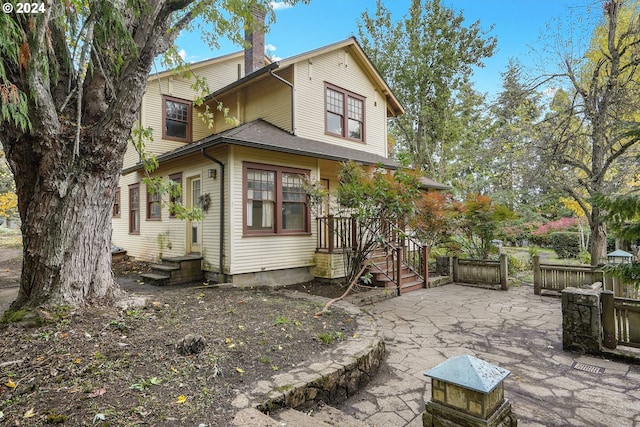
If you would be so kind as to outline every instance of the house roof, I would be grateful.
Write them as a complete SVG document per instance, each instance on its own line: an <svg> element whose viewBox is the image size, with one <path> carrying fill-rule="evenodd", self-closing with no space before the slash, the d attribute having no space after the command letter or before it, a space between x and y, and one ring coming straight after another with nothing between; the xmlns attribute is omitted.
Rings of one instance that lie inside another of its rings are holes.
<svg viewBox="0 0 640 427"><path fill-rule="evenodd" d="M404 109L399 101L392 92L391 89L366 54L354 36L350 38L316 49L278 61L268 64L264 67L206 96L204 100L206 102L240 87L250 84L256 80L261 78L276 69L289 67L296 63L339 49L348 49L352 52L364 71L387 101L388 111L394 116L404 114Z"/></svg>
<svg viewBox="0 0 640 427"><path fill-rule="evenodd" d="M426 177L421 177L420 179L420 183L423 189L447 190L450 190L452 187L448 185L437 182L430 178Z"/></svg>
<svg viewBox="0 0 640 427"><path fill-rule="evenodd" d="M244 51L238 51L232 53L191 63L188 64L190 70L194 71L201 68L229 59L236 58L236 57L240 58L244 55ZM150 79L164 78L162 77L172 76L176 75L176 69L172 68L170 69L164 70L150 74L148 78ZM264 60L268 63L270 62L266 56Z"/></svg>
<svg viewBox="0 0 640 427"><path fill-rule="evenodd" d="M394 161L379 155L346 147L296 136L261 119L259 119L223 132L209 136L198 141L184 146L172 151L157 156L157 160L161 162L179 158L183 156L199 152L204 149L220 145L228 144L263 149L271 151L294 154L310 157L338 161L352 160L365 165L372 165L381 164L388 169L397 169L399 165ZM123 175L142 169L143 165L139 163L122 171Z"/></svg>

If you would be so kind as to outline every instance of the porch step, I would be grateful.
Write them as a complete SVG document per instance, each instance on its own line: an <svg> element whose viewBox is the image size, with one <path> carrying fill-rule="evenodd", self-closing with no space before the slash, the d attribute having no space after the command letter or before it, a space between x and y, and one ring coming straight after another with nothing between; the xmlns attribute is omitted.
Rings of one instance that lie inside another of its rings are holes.
<svg viewBox="0 0 640 427"><path fill-rule="evenodd" d="M416 280L408 282L403 282L401 288L401 294L404 293L413 291L424 288L424 284L422 280Z"/></svg>
<svg viewBox="0 0 640 427"><path fill-rule="evenodd" d="M171 273L169 272L174 271L181 270L179 266L170 265L158 264L154 264L150 266L152 270L166 272Z"/></svg>
<svg viewBox="0 0 640 427"><path fill-rule="evenodd" d="M162 264L155 264L151 265L152 272L140 275L149 283L157 286L174 285L200 281L204 280L204 274L201 267L202 256L187 255L178 257L168 257L162 259Z"/></svg>

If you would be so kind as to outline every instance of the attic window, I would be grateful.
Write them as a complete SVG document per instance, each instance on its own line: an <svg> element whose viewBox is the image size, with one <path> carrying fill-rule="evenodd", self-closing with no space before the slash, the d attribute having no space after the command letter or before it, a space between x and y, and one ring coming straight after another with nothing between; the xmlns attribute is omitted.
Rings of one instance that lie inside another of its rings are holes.
<svg viewBox="0 0 640 427"><path fill-rule="evenodd" d="M163 139L187 142L191 142L192 109L191 102L186 100L165 96L163 96Z"/></svg>
<svg viewBox="0 0 640 427"><path fill-rule="evenodd" d="M364 142L365 98L358 95L332 85L326 84L325 87L326 98L325 103L326 108L325 133L352 140Z"/></svg>

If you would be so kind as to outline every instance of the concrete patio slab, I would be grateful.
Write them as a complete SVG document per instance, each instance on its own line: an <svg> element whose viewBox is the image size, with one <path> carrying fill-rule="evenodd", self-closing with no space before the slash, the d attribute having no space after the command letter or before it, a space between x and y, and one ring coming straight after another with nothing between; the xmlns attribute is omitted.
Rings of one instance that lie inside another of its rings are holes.
<svg viewBox="0 0 640 427"><path fill-rule="evenodd" d="M387 357L376 378L361 392L338 407L343 411L371 425L420 426L424 405L431 397L430 381L423 373L452 356L468 354L511 371L511 375L505 380L505 397L511 401L520 426L637 426L640 421L640 366L581 354L565 352L562 348L561 300L555 297L534 295L532 286L511 287L507 292L451 284L440 287L421 290L383 301L367 308L375 317L385 337ZM605 369L602 373L588 372L574 368L575 362Z"/></svg>

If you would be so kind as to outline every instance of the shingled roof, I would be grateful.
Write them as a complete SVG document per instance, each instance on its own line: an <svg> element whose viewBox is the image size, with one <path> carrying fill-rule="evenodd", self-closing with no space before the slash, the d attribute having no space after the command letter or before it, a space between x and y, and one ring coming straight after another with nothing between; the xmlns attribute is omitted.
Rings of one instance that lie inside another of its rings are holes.
<svg viewBox="0 0 640 427"><path fill-rule="evenodd" d="M156 157L159 162L172 160L216 146L226 144L255 148L316 158L338 161L346 161L351 160L364 165L374 165L379 164L390 169L397 169L399 166L397 162L375 154L337 145L296 136L261 119L259 119L226 131L215 134ZM133 166L123 170L123 175L143 168L142 163Z"/></svg>

